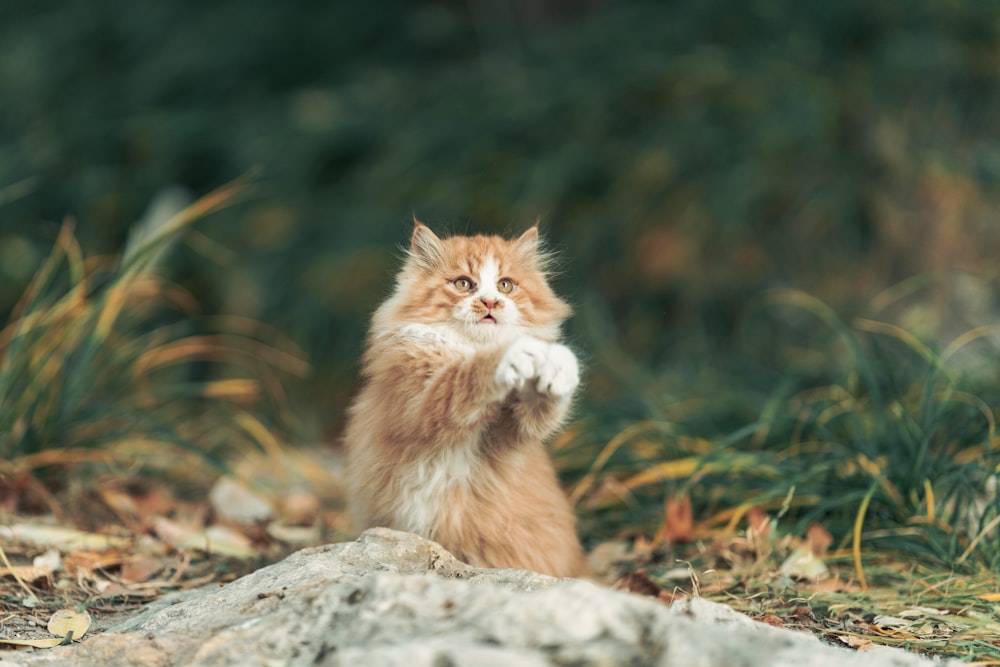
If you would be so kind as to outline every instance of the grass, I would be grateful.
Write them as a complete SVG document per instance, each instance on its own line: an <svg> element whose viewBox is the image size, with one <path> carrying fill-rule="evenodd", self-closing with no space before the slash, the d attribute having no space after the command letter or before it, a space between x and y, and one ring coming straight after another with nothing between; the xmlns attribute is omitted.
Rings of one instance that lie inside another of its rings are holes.
<svg viewBox="0 0 1000 667"><path fill-rule="evenodd" d="M648 372L641 385L650 418L613 420L594 408L555 443L591 547L623 535L632 541L632 553L617 565L628 588L637 576L648 582L638 589L665 597L697 595L724 602L768 623L807 630L836 643L862 648L879 644L1000 665L995 609L1000 599L1000 503L995 482L1000 465L991 381L971 362L992 356L997 326L979 325L945 339L901 325L893 306L949 279L917 278L878 296L866 310L848 319L805 291L772 289L749 308L742 334L775 341L767 359L778 371L772 385L740 385L737 372L731 393L674 400L675 391L657 390L655 372ZM94 469L121 476L148 474L205 493L212 480L249 446L282 455L283 374L301 375L308 369L290 345L267 345L262 326L235 318L217 319L218 331L192 331L197 309L190 295L155 272L169 246L189 225L242 196L244 185L236 182L166 216L118 259L86 257L66 222L48 259L41 265L0 335L0 481L8 492L26 489L59 517L69 491L94 485ZM810 552L821 565L808 574L788 564ZM830 544L814 545L814 531L829 535Z"/></svg>
<svg viewBox="0 0 1000 667"><path fill-rule="evenodd" d="M799 529L816 520L835 527L846 542L854 540L855 528L878 531L872 545L909 549L943 564L1000 571L1000 534L996 530L1000 505L995 488L1000 461L991 396L976 392L975 384L990 386L948 367L969 345L986 344L996 327L980 327L961 334L939 351L893 322L857 317L850 325L819 300L799 291L777 290L766 294L767 308L789 311L780 318L810 315L820 324L813 334L820 350L785 349L788 357L819 357L826 368L799 368L796 375L787 372L771 393L757 397L757 417L740 427L721 434L691 432L682 421L648 420L629 424L606 441L596 458L585 454L597 444L584 438L577 444L582 453L567 452L567 469L578 468L573 498L594 510L622 503L622 498L634 497L638 507L666 491L697 496L706 507L705 527L734 526L748 507L790 507L787 520Z"/></svg>
<svg viewBox="0 0 1000 667"><path fill-rule="evenodd" d="M83 252L113 242L162 183L181 182L203 189L259 164L275 196L255 210L216 220L229 263L195 262L173 266L209 311L222 302L248 318L276 322L302 346L322 377L302 403L333 434L353 387L365 319L388 287L393 251L413 213L460 231L509 231L542 213L545 230L567 259L559 290L577 304L574 339L589 354L588 398L557 449L589 546L620 536L653 542L663 558L689 559L694 571L736 572L721 597L795 614L779 568L789 549L780 542L822 524L836 540L826 562L854 588L812 609L832 622L891 598L986 613L991 601L963 597L963 587L995 594L1000 551L995 420L1000 397L989 370L996 356L997 154L996 5L928 0L902 12L894 3L629 3L547 26L513 22L485 42L476 17L459 6L401 4L397 9L240 2L192 12L180 2L151 23L148 11L108 7L18 12L3 48L24 75L4 78L12 110L2 120L12 142L1 158L3 225L0 299L6 311L48 245L43 220L73 209L91 224L65 229L0 335L0 489L18 493L26 483L57 509L65 485L90 483L85 471L148 471L197 488L244 447L280 449L284 374L305 372L297 350L251 319L203 317L190 293L151 272L164 238L125 266ZM774 543L769 553L731 554L760 512L769 517ZM170 239L190 231L192 218L231 201L232 189L211 196L179 219ZM216 38L236 10L256 37ZM972 318L957 317L953 305L968 297L970 279L983 306ZM983 655L979 645L933 645L960 655ZM981 278L930 270L976 266ZM72 105L64 101L66 81L75 81Z"/></svg>
<svg viewBox="0 0 1000 667"><path fill-rule="evenodd" d="M736 385L735 390L657 406L657 397L674 395L669 391L650 392L644 400L656 417L609 428L609 420L594 412L570 429L556 445L592 547L610 538L632 541L632 555L618 564L622 572L639 568L661 595L700 595L726 603L765 621L808 630L835 642L860 647L880 644L1000 665L1000 628L995 619L1000 592L1000 499L997 488L1000 459L996 429L996 388L985 361L996 357L996 325L982 324L943 338L926 331L919 334L896 321L896 317L968 276L921 276L878 296L860 313L847 319L812 295L789 289L770 290L752 307L744 333L774 342L770 360L781 373L771 386ZM823 564L819 576L786 570L791 557L817 525L830 534L833 549L815 554ZM722 428L705 425L721 415ZM908 308L892 309L905 296Z"/></svg>
<svg viewBox="0 0 1000 667"><path fill-rule="evenodd" d="M200 331L192 331L198 307L189 293L157 275L157 266L168 246L195 222L243 197L246 185L238 182L222 188L187 206L176 207L146 227L122 258L87 257L74 237L72 221L63 225L53 249L28 286L0 336L0 482L10 490L27 487L57 512L59 504L50 493L84 482L86 469L138 474L151 470L187 485L215 477L233 452L245 447L274 448L280 440L282 390L280 374L304 374L308 369L294 349L265 344L266 328L234 317L204 322Z"/></svg>

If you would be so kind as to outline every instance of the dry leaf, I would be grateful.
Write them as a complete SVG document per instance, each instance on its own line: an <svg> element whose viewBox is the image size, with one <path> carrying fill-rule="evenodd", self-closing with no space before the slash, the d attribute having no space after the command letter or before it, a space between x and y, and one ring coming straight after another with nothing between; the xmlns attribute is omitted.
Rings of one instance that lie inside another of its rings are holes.
<svg viewBox="0 0 1000 667"><path fill-rule="evenodd" d="M751 507L746 513L746 518L748 526L748 530L750 530L757 534L766 533L769 529L770 520L769 516L757 507Z"/></svg>
<svg viewBox="0 0 1000 667"><path fill-rule="evenodd" d="M193 530L190 525L186 525L163 517L157 517L154 521L154 529L163 541L178 549L194 549L222 555L240 558L249 558L257 555L257 551L253 549L251 542L246 536L232 529L222 526L211 526L203 530Z"/></svg>
<svg viewBox="0 0 1000 667"><path fill-rule="evenodd" d="M586 558L589 569L598 574L605 574L611 572L615 563L627 560L629 555L629 545L627 541L607 541L599 544L587 554Z"/></svg>
<svg viewBox="0 0 1000 667"><path fill-rule="evenodd" d="M754 619L760 622L776 627L780 628L784 627L784 623L783 619L776 615L772 614L768 614L761 617Z"/></svg>
<svg viewBox="0 0 1000 667"><path fill-rule="evenodd" d="M747 526L746 536L748 544L755 554L761 557L767 556L771 552L772 548L770 537L771 520L769 516L756 507L751 507L746 514Z"/></svg>
<svg viewBox="0 0 1000 667"><path fill-rule="evenodd" d="M63 567L63 562L61 553L55 549L49 549L44 553L33 558L32 564L37 567L44 567L49 569L53 572L60 571Z"/></svg>
<svg viewBox="0 0 1000 667"><path fill-rule="evenodd" d="M0 639L0 644L15 646L27 647L43 649L46 648L52 648L61 645L65 640L64 638L54 637L49 638L37 639Z"/></svg>
<svg viewBox="0 0 1000 667"><path fill-rule="evenodd" d="M686 543L691 541L693 532L693 515L690 498L687 494L678 496L670 496L665 500L664 519L658 531L654 542L659 543L665 542L670 543Z"/></svg>
<svg viewBox="0 0 1000 667"><path fill-rule="evenodd" d="M877 647L871 640L854 635L849 635L839 634L834 636L840 641L848 646L860 651L865 650L869 650Z"/></svg>
<svg viewBox="0 0 1000 667"><path fill-rule="evenodd" d="M662 591L662 587L650 578L645 570L638 570L624 574L613 586L617 589L652 597L658 597Z"/></svg>
<svg viewBox="0 0 1000 667"><path fill-rule="evenodd" d="M56 647L62 644L82 638L89 628L92 620L86 611L78 611L67 609L62 609L54 612L48 623L48 630L54 637L35 639L0 639L0 643L13 646L28 647L43 649Z"/></svg>
<svg viewBox="0 0 1000 667"><path fill-rule="evenodd" d="M900 611L897 615L902 618L916 618L924 616L941 616L951 614L950 610L944 609L938 609L929 607L917 606Z"/></svg>
<svg viewBox="0 0 1000 667"><path fill-rule="evenodd" d="M253 524L271 519L274 514L274 509L268 501L241 483L229 477L223 477L219 478L211 490L209 496L209 501L217 516L223 519L240 524Z"/></svg>
<svg viewBox="0 0 1000 667"><path fill-rule="evenodd" d="M66 609L61 609L54 612L48 623L47 628L53 635L74 640L79 640L87 631L91 624L91 617L85 610L81 611Z"/></svg>
<svg viewBox="0 0 1000 667"><path fill-rule="evenodd" d="M259 555L246 535L233 529L223 526L209 526L204 533L204 545L200 547L210 553L214 554L239 558L252 558Z"/></svg>
<svg viewBox="0 0 1000 667"><path fill-rule="evenodd" d="M194 526L161 516L153 518L152 526L155 533L162 541L171 546L177 548L187 540L189 535L200 532L202 525Z"/></svg>
<svg viewBox="0 0 1000 667"><path fill-rule="evenodd" d="M128 587L120 583L103 580L105 581L98 582L97 587L100 597L104 599L112 599L116 598L129 599L148 599L158 597L162 592L159 587L146 586L140 587Z"/></svg>
<svg viewBox="0 0 1000 667"><path fill-rule="evenodd" d="M11 568L0 567L0 577L10 576L16 579L29 583L35 583L51 577L52 573L52 569L46 566L15 566Z"/></svg>
<svg viewBox="0 0 1000 667"><path fill-rule="evenodd" d="M886 615L878 615L873 619L872 624L885 629L897 627L907 627L912 625L915 621L907 620L902 618Z"/></svg>
<svg viewBox="0 0 1000 667"><path fill-rule="evenodd" d="M281 514L283 523L294 525L309 525L314 524L316 518L322 510L322 503L316 495L302 490L293 490L288 493L281 502Z"/></svg>
<svg viewBox="0 0 1000 667"><path fill-rule="evenodd" d="M781 567L781 572L786 575L795 579L814 580L825 578L829 575L829 571L823 560L815 555L808 545L803 544L796 548L783 563Z"/></svg>
<svg viewBox="0 0 1000 667"><path fill-rule="evenodd" d="M833 538L827 530L821 525L817 523L813 523L808 529L806 538L813 555L820 556L826 554L833 542Z"/></svg>
<svg viewBox="0 0 1000 667"><path fill-rule="evenodd" d="M90 575L96 570L106 569L118 566L128 557L125 552L116 549L103 551L87 551L77 550L71 551L65 555L64 564L66 571L72 574L84 573Z"/></svg>
<svg viewBox="0 0 1000 667"><path fill-rule="evenodd" d="M321 533L319 525L309 526L301 526L285 525L272 522L267 527L267 534L274 539L288 544L304 546L314 544L318 544L321 540Z"/></svg>
<svg viewBox="0 0 1000 667"><path fill-rule="evenodd" d="M164 564L161 559L150 556L139 554L126 559L121 565L120 576L124 583L139 583L147 581L159 572L164 568Z"/></svg>
<svg viewBox="0 0 1000 667"><path fill-rule="evenodd" d="M108 535L104 535L55 526L27 524L15 524L8 526L0 526L0 538L11 541L32 543L41 546L53 547L65 551L76 549L98 551L116 547L123 548L130 546L132 542L131 538Z"/></svg>
<svg viewBox="0 0 1000 667"><path fill-rule="evenodd" d="M843 592L857 592L861 590L859 584L845 582L836 577L832 577L799 585L799 590L806 593Z"/></svg>

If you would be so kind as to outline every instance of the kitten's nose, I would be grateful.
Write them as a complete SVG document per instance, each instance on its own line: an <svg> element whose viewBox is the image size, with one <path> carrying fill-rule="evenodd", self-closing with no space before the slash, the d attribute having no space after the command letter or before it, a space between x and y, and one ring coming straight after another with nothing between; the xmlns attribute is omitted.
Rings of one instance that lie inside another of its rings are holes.
<svg viewBox="0 0 1000 667"><path fill-rule="evenodd" d="M497 299L489 299L486 297L481 297L481 300L488 310L492 310L496 307L497 303Z"/></svg>

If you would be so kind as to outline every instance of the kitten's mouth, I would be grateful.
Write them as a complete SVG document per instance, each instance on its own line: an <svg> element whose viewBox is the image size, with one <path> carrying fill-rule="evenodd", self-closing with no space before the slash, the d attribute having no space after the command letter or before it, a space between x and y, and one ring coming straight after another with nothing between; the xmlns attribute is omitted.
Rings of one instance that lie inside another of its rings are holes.
<svg viewBox="0 0 1000 667"><path fill-rule="evenodd" d="M496 319L490 314L488 314L479 320L480 323L495 324L497 323Z"/></svg>

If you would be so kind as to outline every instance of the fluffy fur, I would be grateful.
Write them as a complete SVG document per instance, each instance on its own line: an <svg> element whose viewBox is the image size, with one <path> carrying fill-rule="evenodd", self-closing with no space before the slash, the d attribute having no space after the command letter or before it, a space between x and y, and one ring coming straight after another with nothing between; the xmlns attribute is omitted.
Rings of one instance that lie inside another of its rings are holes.
<svg viewBox="0 0 1000 667"><path fill-rule="evenodd" d="M557 342L561 323L571 311L553 292L545 278L546 261L534 226L514 241L488 236L438 238L429 228L415 221L409 253L397 278L395 291L375 313L363 362L363 387L349 411L345 442L350 503L358 528L378 525L415 532L437 541L465 561L477 566L526 568L560 577L580 574L584 565L573 513L560 488L544 443L563 423L579 380L577 360L570 350Z"/></svg>

